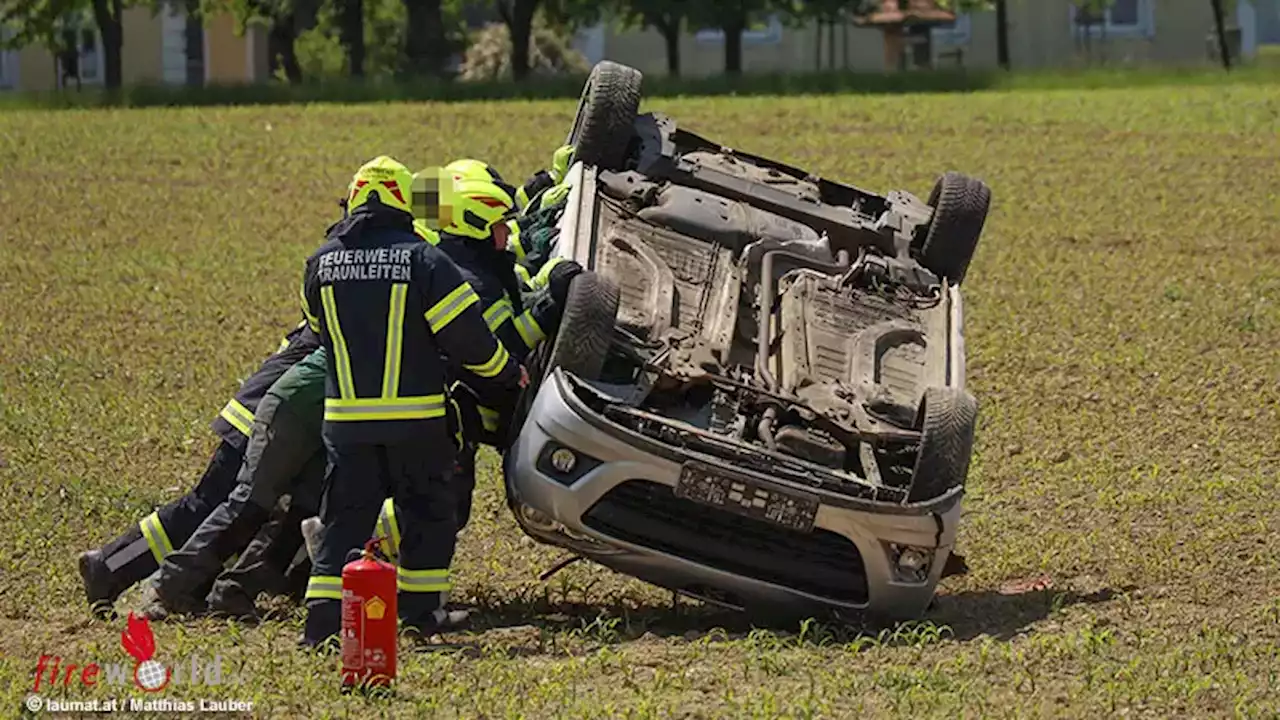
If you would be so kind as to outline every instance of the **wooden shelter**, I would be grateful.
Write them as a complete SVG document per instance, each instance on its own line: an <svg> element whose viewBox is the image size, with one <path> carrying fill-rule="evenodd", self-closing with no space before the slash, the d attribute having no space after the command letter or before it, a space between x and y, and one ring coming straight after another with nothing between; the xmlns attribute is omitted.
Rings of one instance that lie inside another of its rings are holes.
<svg viewBox="0 0 1280 720"><path fill-rule="evenodd" d="M884 35L885 65L887 70L896 69L902 70L908 68L908 50L912 51L912 66L926 67L931 64L930 56L929 31L932 27L955 22L956 14L940 6L933 0L881 0L878 9L854 18L854 24L863 27L879 27Z"/></svg>

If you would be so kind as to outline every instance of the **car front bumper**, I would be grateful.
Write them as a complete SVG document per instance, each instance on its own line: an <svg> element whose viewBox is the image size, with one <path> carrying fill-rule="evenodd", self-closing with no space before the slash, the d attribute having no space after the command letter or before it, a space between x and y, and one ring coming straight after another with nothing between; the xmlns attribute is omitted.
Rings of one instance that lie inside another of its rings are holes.
<svg viewBox="0 0 1280 720"><path fill-rule="evenodd" d="M722 460L661 443L604 418L580 400L559 368L542 384L521 432L504 459L508 499L521 527L535 539L565 548L625 574L697 598L732 607L806 614L846 610L892 619L915 619L927 610L955 540L962 491L957 490L929 503L907 506L858 500L831 492L803 489L821 500L811 532L789 530L674 496L684 461L695 460L773 490L797 489L788 483L736 468ZM562 473L548 462L548 447L567 447L578 459L573 471Z"/></svg>

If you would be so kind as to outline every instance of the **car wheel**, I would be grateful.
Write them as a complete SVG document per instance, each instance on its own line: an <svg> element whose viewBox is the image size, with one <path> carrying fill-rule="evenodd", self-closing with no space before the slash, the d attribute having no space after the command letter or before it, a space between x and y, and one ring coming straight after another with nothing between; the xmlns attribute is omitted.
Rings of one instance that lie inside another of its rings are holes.
<svg viewBox="0 0 1280 720"><path fill-rule="evenodd" d="M623 170L640 102L642 77L641 72L628 66L609 61L600 61L592 70L583 88L573 127L566 142L574 147L574 159L603 170Z"/></svg>
<svg viewBox="0 0 1280 720"><path fill-rule="evenodd" d="M925 390L918 412L917 423L922 433L920 446L913 472L908 502L917 502L935 498L952 489L965 483L973 449L978 406L974 396L963 390L945 387L931 387Z"/></svg>
<svg viewBox="0 0 1280 720"><path fill-rule="evenodd" d="M585 271L572 279L558 331L544 369L544 377L557 366L586 380L595 380L599 378L613 338L620 293L611 282L593 272Z"/></svg>
<svg viewBox="0 0 1280 720"><path fill-rule="evenodd" d="M947 172L935 184L927 202L935 211L921 249L921 262L925 267L956 285L962 283L984 227L990 206L991 192L988 186L981 181L960 173Z"/></svg>

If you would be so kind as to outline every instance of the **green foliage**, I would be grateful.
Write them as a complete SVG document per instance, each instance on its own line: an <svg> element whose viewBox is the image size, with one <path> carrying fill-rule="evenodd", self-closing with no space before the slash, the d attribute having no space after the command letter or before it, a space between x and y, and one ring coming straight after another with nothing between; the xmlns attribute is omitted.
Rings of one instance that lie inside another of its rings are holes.
<svg viewBox="0 0 1280 720"><path fill-rule="evenodd" d="M506 80L512 78L510 33L506 23L492 23L475 33L465 55L459 79L468 82ZM589 65L584 57L570 46L570 39L556 30L547 23L535 20L530 43L530 71L532 76L541 77L569 74L582 75L589 71Z"/></svg>
<svg viewBox="0 0 1280 720"><path fill-rule="evenodd" d="M8 27L13 33L9 39L0 41L0 47L19 48L29 45L41 45L55 51L62 49L63 39L61 31L70 24L80 27L93 25L92 7L89 0L7 0L0 4L0 26Z"/></svg>

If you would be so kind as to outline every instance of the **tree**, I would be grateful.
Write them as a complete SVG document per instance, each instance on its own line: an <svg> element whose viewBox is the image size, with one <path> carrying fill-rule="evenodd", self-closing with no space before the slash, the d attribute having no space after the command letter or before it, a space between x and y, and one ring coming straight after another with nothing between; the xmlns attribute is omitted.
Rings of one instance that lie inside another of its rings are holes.
<svg viewBox="0 0 1280 720"><path fill-rule="evenodd" d="M687 4L689 19L699 27L718 28L724 32L724 72L729 75L740 75L742 70L742 37L753 17L773 9L794 15L799 13L803 3L795 3L784 0L701 0Z"/></svg>
<svg viewBox="0 0 1280 720"><path fill-rule="evenodd" d="M668 74L672 77L678 77L681 73L680 40L683 28L692 6L698 3L685 0L618 0L618 18L624 27L638 27L644 29L655 29L663 38L665 43Z"/></svg>
<svg viewBox="0 0 1280 720"><path fill-rule="evenodd" d="M443 6L441 0L402 0L407 17L404 48L405 54L405 67L407 74L416 76L431 75L439 75L443 70L449 51L443 18Z"/></svg>
<svg viewBox="0 0 1280 720"><path fill-rule="evenodd" d="M528 77L530 68L530 38L535 14L541 0L494 0L499 15L508 28L511 44L511 67L513 79L521 81Z"/></svg>
<svg viewBox="0 0 1280 720"><path fill-rule="evenodd" d="M364 77L365 48L364 29L364 0L336 0L338 8L339 38L340 42L347 54L349 73L352 77L359 78Z"/></svg>
<svg viewBox="0 0 1280 720"><path fill-rule="evenodd" d="M815 40L815 69L821 69L821 53L822 39L821 32L824 26L828 32L827 38L828 66L835 67L834 55L835 49L834 32L837 25L844 25L849 17L869 12L880 4L877 0L804 0L793 6L784 7L788 15L802 22L812 22L816 25Z"/></svg>
<svg viewBox="0 0 1280 720"><path fill-rule="evenodd" d="M946 8L957 14L994 9L996 16L996 45L998 65L1005 70L1010 70L1010 61L1008 37L1008 0L939 0L939 6ZM1096 0L1084 0L1085 4L1098 2Z"/></svg>
<svg viewBox="0 0 1280 720"><path fill-rule="evenodd" d="M0 14L0 23L15 29L15 35L6 45L10 47L21 47L35 43L41 44L57 55L77 50L74 36L69 43L64 36L67 19L79 16L91 16L97 26L102 43L103 81L108 90L119 89L122 84L122 51L123 37L122 26L123 0L12 0Z"/></svg>
<svg viewBox="0 0 1280 720"><path fill-rule="evenodd" d="M1222 0L1211 0L1212 8L1214 15L1216 32L1220 53L1221 61L1225 70L1230 71L1231 67L1230 49L1227 44L1226 32L1224 22L1224 12Z"/></svg>

